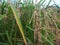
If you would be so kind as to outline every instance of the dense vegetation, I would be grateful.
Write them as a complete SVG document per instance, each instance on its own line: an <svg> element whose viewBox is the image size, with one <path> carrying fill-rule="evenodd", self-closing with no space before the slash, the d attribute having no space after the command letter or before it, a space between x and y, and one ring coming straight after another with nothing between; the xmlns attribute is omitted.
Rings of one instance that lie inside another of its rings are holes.
<svg viewBox="0 0 60 45"><path fill-rule="evenodd" d="M46 0L41 0L38 4L34 5L32 0L32 3L28 1L27 2L23 1L25 2L23 3L19 1L14 3L15 4L11 3L8 3L4 1L2 2L0 2L0 45L56 45L54 44L59 45L60 45L59 43L60 37L60 33L59 35L60 31L60 7L55 4L55 6L49 6L49 5L51 1L50 0L46 7L43 6L43 5L45 1ZM42 9L41 7L42 5Z"/></svg>

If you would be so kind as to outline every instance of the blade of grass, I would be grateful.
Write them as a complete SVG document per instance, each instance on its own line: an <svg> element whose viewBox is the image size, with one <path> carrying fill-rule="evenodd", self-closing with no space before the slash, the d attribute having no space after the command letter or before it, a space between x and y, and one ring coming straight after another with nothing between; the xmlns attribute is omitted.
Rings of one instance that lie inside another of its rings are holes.
<svg viewBox="0 0 60 45"><path fill-rule="evenodd" d="M13 45L10 37L8 31L6 31L6 35L10 44L11 45Z"/></svg>
<svg viewBox="0 0 60 45"><path fill-rule="evenodd" d="M33 45L32 41L27 37L26 37L30 44Z"/></svg>
<svg viewBox="0 0 60 45"><path fill-rule="evenodd" d="M42 38L43 38L48 42L50 43L48 44L54 45L51 41L46 38L41 34ZM34 31L31 27L27 26L27 28L34 32ZM44 31L46 31L45 29Z"/></svg>
<svg viewBox="0 0 60 45"><path fill-rule="evenodd" d="M6 15L0 15L0 20L2 20L5 16Z"/></svg>
<svg viewBox="0 0 60 45"><path fill-rule="evenodd" d="M47 5L46 8L48 7L52 0L50 0Z"/></svg>
<svg viewBox="0 0 60 45"><path fill-rule="evenodd" d="M10 5L12 10L15 18L16 20L16 22L19 28L23 38L25 45L27 45L27 43L26 39L24 35L23 28L19 17L16 11L10 3Z"/></svg>
<svg viewBox="0 0 60 45"><path fill-rule="evenodd" d="M42 35L42 39L43 38L48 42L49 42L50 45L54 45L50 40L46 38L41 34Z"/></svg>
<svg viewBox="0 0 60 45"><path fill-rule="evenodd" d="M39 5L38 3L38 7L42 6L43 4L46 0L42 0L44 1L40 0L42 1Z"/></svg>
<svg viewBox="0 0 60 45"><path fill-rule="evenodd" d="M29 29L32 31L33 31L35 30L28 26L25 27Z"/></svg>

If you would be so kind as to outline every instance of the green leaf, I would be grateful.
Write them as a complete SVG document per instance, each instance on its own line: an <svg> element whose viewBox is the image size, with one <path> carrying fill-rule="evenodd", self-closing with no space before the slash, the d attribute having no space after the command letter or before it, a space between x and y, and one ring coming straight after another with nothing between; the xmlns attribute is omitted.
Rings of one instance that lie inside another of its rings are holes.
<svg viewBox="0 0 60 45"><path fill-rule="evenodd" d="M0 20L2 20L5 16L6 15L0 15Z"/></svg>
<svg viewBox="0 0 60 45"><path fill-rule="evenodd" d="M27 45L27 43L23 30L22 24L20 19L16 10L13 6L14 5L10 4L12 10L15 18L17 24L19 28L20 33L21 33L25 44Z"/></svg>

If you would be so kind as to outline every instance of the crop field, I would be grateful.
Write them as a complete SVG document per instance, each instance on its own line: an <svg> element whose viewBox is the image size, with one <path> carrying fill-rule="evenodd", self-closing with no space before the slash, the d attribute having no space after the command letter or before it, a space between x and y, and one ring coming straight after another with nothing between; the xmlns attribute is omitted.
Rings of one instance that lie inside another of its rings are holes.
<svg viewBox="0 0 60 45"><path fill-rule="evenodd" d="M36 4L35 5L33 0L29 1L31 0L23 0L23 2L20 1L22 0L17 0L17 1L13 3L13 2L10 1L12 0L6 0L8 1L2 0L0 0L0 45L60 45L60 7L56 4L49 6L49 5L52 0L49 1L47 5L46 6L44 2L47 0L41 0ZM37 0L36 1L37 3Z"/></svg>

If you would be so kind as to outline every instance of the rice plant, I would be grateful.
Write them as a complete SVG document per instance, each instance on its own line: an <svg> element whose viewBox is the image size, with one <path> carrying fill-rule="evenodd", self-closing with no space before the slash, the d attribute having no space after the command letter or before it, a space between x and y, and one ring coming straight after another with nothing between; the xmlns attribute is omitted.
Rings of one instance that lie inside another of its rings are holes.
<svg viewBox="0 0 60 45"><path fill-rule="evenodd" d="M10 1L12 0L7 0L7 2L4 0L3 1L1 0L0 3L1 3L0 6L0 45L60 45L59 41L60 43L60 14L59 16L60 12L60 7L59 6L55 4L55 7L54 5L50 6L48 5L50 4L52 0L49 0L48 4L46 6L45 3L46 0L40 0L39 2L36 0L35 4L33 0L23 0L23 2L20 1L22 0L17 0L17 1L13 3L13 2Z"/></svg>

